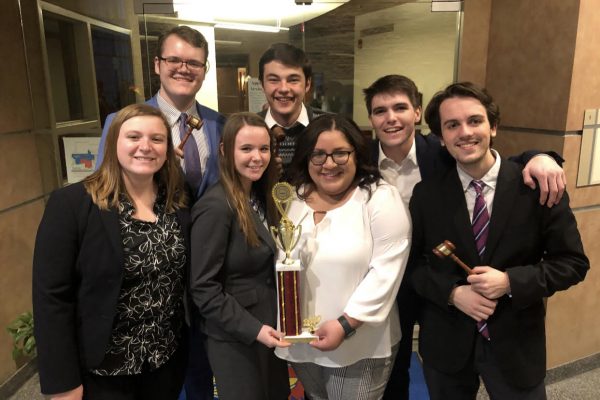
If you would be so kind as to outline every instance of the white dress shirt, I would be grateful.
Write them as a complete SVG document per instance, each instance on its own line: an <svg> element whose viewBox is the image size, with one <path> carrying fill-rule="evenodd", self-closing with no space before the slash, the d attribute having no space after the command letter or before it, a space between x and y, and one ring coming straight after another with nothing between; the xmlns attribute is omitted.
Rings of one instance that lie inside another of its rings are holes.
<svg viewBox="0 0 600 400"><path fill-rule="evenodd" d="M265 122L270 129L277 125L281 126L283 128L289 128L293 127L297 123L301 123L305 128L310 123L307 110L303 103L301 106L301 112L296 121L294 121L292 125L288 126L282 126L277 123L271 114L271 108L269 107L266 113L265 118Z"/></svg>
<svg viewBox="0 0 600 400"><path fill-rule="evenodd" d="M489 216L491 219L493 205L493 201L500 167L501 159L498 152L492 148L491 150L495 158L495 162L485 175L480 179L484 184L482 192L485 200ZM470 184L474 179L457 165L458 175L463 187L469 215L472 221L476 195L475 189Z"/></svg>
<svg viewBox="0 0 600 400"><path fill-rule="evenodd" d="M181 141L179 126L179 119L182 112L180 111L161 97L159 92L157 96L157 101L159 108L166 117L172 132L172 140L175 148L180 145ZM200 158L200 163L202 171L205 171L210 153L208 142L204 130L204 126L199 130L194 129L192 133L197 145ZM188 116L191 115L200 118L195 101L188 110L184 111ZM185 172L185 166L184 159L180 159L180 164ZM187 147L189 142L185 142Z"/></svg>
<svg viewBox="0 0 600 400"><path fill-rule="evenodd" d="M399 192L404 203L407 208L415 185L421 181L421 176L417 160L416 149L416 141L413 139L413 143L405 159L399 165L393 160L385 155L380 142L379 145L379 159L378 161L379 169L384 180L395 187Z"/></svg>
<svg viewBox="0 0 600 400"><path fill-rule="evenodd" d="M391 349L401 338L396 301L396 296L404 271L410 250L411 224L408 212L394 187L382 181L379 186L372 185L372 195L369 201L367 191L357 188L347 202L338 208L328 211L322 221L315 225L312 210L306 203L297 199L292 202L288 214L294 224L302 226L302 235L292 255L302 261L303 269L300 273L301 318L320 315L322 322L336 319L345 312L351 317L364 322L356 331L355 335L343 341L336 350L324 352L313 348L307 344L296 344L289 348L276 348L276 355L291 362L310 362L327 367L338 367L347 366L366 358L383 358L391 356Z"/></svg>

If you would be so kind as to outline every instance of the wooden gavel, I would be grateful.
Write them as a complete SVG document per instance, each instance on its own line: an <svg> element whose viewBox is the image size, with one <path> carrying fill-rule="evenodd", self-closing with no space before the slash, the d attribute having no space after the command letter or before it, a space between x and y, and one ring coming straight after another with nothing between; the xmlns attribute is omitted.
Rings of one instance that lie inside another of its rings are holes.
<svg viewBox="0 0 600 400"><path fill-rule="evenodd" d="M432 251L436 256L442 259L449 256L454 261L469 275L474 274L473 270L469 267L458 257L453 253L456 248L452 242L445 240L444 242L435 247Z"/></svg>
<svg viewBox="0 0 600 400"><path fill-rule="evenodd" d="M179 149L183 151L183 148L185 144L189 138L195 128L197 130L201 129L201 128L203 124L203 120L197 117L190 115L189 114L186 121L186 126L187 124L188 128L184 137L178 147Z"/></svg>

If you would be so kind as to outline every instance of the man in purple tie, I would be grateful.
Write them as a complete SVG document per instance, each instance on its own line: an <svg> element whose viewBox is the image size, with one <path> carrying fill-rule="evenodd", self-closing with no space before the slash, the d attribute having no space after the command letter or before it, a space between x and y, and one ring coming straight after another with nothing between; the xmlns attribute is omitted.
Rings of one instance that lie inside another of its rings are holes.
<svg viewBox="0 0 600 400"><path fill-rule="evenodd" d="M192 189L194 201L202 195L206 189L218 180L218 149L222 129L225 119L221 114L197 102L195 97L201 88L208 70L208 42L200 32L187 26L177 26L161 35L157 44L157 50L154 60L154 70L160 79L160 87L156 95L148 100L147 104L160 109L166 117L171 127L174 145L178 146L187 130L185 119L189 116L200 118L203 122L201 129L194 129L183 150L182 166L186 176L186 180ZM107 116L99 147L97 167L102 163L105 141L109 127L115 114Z"/></svg>
<svg viewBox="0 0 600 400"><path fill-rule="evenodd" d="M510 399L546 399L544 380L546 367L544 299L583 280L589 267L567 194L552 208L539 206L539 190L533 191L522 181L521 166L503 158L491 146L499 124L499 109L490 96L482 89L471 83L457 83L436 94L425 110L425 119L433 134L437 135L456 162L456 168L423 181L415 186L410 203L413 226L413 246L410 260L418 265L412 276L414 288L424 299L420 323L419 347L431 399L475 399L481 377L491 398ZM474 275L468 275L449 258L438 259L431 250L447 239L456 245L455 254L473 268Z"/></svg>

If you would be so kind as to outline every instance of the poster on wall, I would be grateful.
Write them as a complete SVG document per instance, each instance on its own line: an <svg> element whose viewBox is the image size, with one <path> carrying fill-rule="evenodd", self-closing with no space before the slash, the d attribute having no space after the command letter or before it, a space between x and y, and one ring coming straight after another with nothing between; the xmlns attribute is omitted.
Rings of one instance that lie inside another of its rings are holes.
<svg viewBox="0 0 600 400"><path fill-rule="evenodd" d="M248 81L248 96L249 112L257 113L263 110L263 107L267 106L267 101L263 91L262 86L258 78L250 78Z"/></svg>
<svg viewBox="0 0 600 400"><path fill-rule="evenodd" d="M100 139L99 137L63 137L64 151L64 158L66 166L67 178L67 183L74 183L80 181L95 171L96 165L97 155Z"/></svg>

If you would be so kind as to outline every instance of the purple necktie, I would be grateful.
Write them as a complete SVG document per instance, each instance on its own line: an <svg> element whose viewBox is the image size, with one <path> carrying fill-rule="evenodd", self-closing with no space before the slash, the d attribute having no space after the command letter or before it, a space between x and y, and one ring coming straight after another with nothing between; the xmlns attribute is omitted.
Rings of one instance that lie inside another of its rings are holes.
<svg viewBox="0 0 600 400"><path fill-rule="evenodd" d="M192 133L184 146L183 153L184 151L185 174L186 180L191 187L195 196L202 179L202 175L199 152L196 140ZM179 123L180 139L183 140L185 136L187 128L187 114L183 112L180 116Z"/></svg>
<svg viewBox="0 0 600 400"><path fill-rule="evenodd" d="M474 188L476 195L472 221L472 227L477 249L480 259L484 255L489 229L489 215L484 197L482 193L484 184L481 180L473 180L470 185ZM479 321L477 324L478 331L485 339L490 340L490 337L486 321Z"/></svg>

